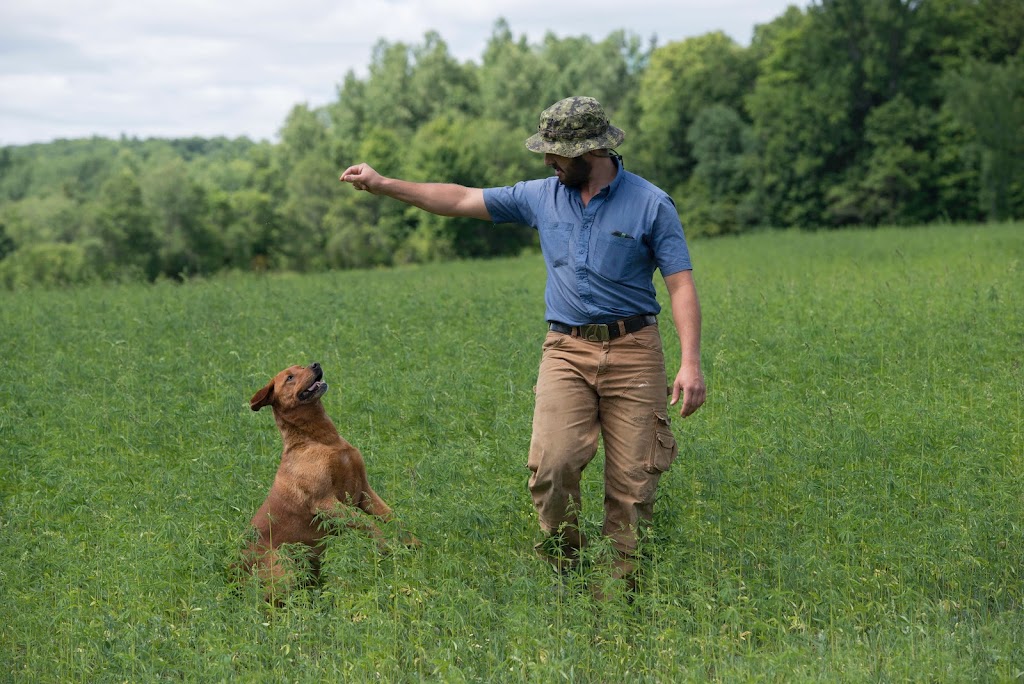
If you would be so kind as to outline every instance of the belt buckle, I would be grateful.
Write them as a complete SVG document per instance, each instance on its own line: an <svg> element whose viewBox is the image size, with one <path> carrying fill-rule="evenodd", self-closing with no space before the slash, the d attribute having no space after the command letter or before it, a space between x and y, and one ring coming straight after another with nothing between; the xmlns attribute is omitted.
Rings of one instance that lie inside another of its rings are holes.
<svg viewBox="0 0 1024 684"><path fill-rule="evenodd" d="M608 326L603 324L587 324L579 327L581 337L586 340L591 342L604 341L608 341L610 338Z"/></svg>

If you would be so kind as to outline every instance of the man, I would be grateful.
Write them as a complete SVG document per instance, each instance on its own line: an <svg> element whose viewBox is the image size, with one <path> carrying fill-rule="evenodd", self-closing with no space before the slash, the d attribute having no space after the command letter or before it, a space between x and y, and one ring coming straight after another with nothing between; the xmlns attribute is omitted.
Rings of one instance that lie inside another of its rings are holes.
<svg viewBox="0 0 1024 684"><path fill-rule="evenodd" d="M340 178L357 189L387 196L436 214L526 224L538 230L547 270L545 301L549 327L540 364L528 467L532 471L529 486L545 538L536 550L560 571L575 567L586 541L578 526L581 473L597 452L599 434L605 446L605 514L602 532L617 552L612 574L635 588L637 532L651 523L657 482L677 456L677 445L669 424L664 356L656 317L660 310L653 283L653 270L660 269L670 296L672 313L681 347L681 364L670 389L672 406L682 400L680 414L686 418L704 404L706 391L700 365L701 316L686 240L674 204L664 191L625 169L614 150L624 139L624 132L610 124L600 104L590 97L569 97L542 111L538 131L525 142L529 150L544 154L544 163L553 169L555 176L487 190L443 183L416 183L382 176L365 163L347 168Z"/></svg>

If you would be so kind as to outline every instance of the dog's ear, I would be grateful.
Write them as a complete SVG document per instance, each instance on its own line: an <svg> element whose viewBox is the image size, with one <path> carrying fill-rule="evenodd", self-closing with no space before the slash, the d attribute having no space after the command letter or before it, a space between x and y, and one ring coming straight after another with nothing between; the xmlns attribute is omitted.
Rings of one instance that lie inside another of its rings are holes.
<svg viewBox="0 0 1024 684"><path fill-rule="evenodd" d="M274 388L274 380L272 379L269 383L255 394L250 401L250 407L252 411L258 411L263 407L269 405L273 402Z"/></svg>

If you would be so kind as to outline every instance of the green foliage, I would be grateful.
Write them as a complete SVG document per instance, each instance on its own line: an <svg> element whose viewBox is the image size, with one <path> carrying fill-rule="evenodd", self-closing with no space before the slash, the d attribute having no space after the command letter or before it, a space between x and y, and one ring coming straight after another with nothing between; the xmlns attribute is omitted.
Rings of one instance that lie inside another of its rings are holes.
<svg viewBox="0 0 1024 684"><path fill-rule="evenodd" d="M675 194L679 199L679 212L688 227L687 232L689 236L738 233L759 222L752 201L754 163L750 128L736 111L725 105L712 105L701 110L686 134L696 163L692 177L682 190Z"/></svg>
<svg viewBox="0 0 1024 684"><path fill-rule="evenodd" d="M153 223L157 238L160 275L178 277L190 275L207 275L222 269L225 259L223 237L215 232L215 227L210 220L210 206L206 188L191 178L188 167L182 159L175 158L148 172L143 180L144 203L154 213Z"/></svg>
<svg viewBox="0 0 1024 684"><path fill-rule="evenodd" d="M16 201L35 196L51 196L58 193L81 200L94 197L105 179L113 170L123 150L124 144L111 140L93 138L86 140L59 140L52 143L4 148L0 165L0 201ZM45 164L35 163L41 157L45 158Z"/></svg>
<svg viewBox="0 0 1024 684"><path fill-rule="evenodd" d="M216 192L210 197L209 204L213 224L225 227L219 237L222 244L224 264L227 268L239 269L264 270L270 266L270 257L278 240L278 225L280 221L274 200L269 194L253 189L248 189L235 192Z"/></svg>
<svg viewBox="0 0 1024 684"><path fill-rule="evenodd" d="M946 81L948 106L960 124L971 131L981 150L982 165L979 203L988 218L995 220L1004 219L1019 215L1024 209L1024 52L1002 64L983 63L975 60L967 61L959 71L947 74Z"/></svg>
<svg viewBox="0 0 1024 684"><path fill-rule="evenodd" d="M522 148L542 109L570 94L594 95L627 135L621 150L628 166L672 194L690 237L734 234L766 227L822 228L1024 218L1024 52L1024 4L1015 0L825 0L801 9L795 5L757 29L748 48L717 32L662 45L618 29L602 39L546 33L536 44L516 35L506 20L497 19L478 63L454 58L442 36L431 30L417 43L378 41L365 74L346 73L333 101L319 107L296 103L282 123L277 143L222 138L73 140L0 149L0 259L35 245L75 244L85 251L90 270L105 279L184 277L235 269L313 271L514 255L537 242L527 229L435 217L389 200L357 194L336 179L342 169L364 160L386 175L483 187L508 184L545 174L539 157Z"/></svg>
<svg viewBox="0 0 1024 684"><path fill-rule="evenodd" d="M10 239L17 245L25 245L44 242L69 242L81 239L86 230L85 219L80 204L62 193L50 196L30 196L15 202L9 203L0 208L0 215Z"/></svg>
<svg viewBox="0 0 1024 684"><path fill-rule="evenodd" d="M551 76L552 65L546 64L540 53L528 44L525 36L515 39L506 21L498 21L495 26L491 37L483 53L479 79L482 114L486 119L504 122L510 129L530 133L536 130L538 115L543 108L558 100L546 101L543 91L545 80Z"/></svg>
<svg viewBox="0 0 1024 684"><path fill-rule="evenodd" d="M230 207L242 205L250 187L272 190L275 182L268 178L267 146L240 140L194 138L174 141L103 140L61 141L51 144L6 149L1 186L21 185L20 199L0 204L0 221L8 238L7 253L34 245L75 244L75 253L85 253L91 275L106 278L155 278L162 275L172 277L211 273L228 266L251 267L250 257L232 261L227 237L239 223ZM22 263L37 263L39 254L26 254ZM60 277L57 282L78 282L77 278ZM261 241L259 231L245 242Z"/></svg>
<svg viewBox="0 0 1024 684"><path fill-rule="evenodd" d="M865 143L869 152L864 163L848 173L845 182L830 189L827 194L829 205L827 213L831 223L864 225L885 224L918 224L932 217L937 194L933 142L937 137L935 114L926 108L918 108L905 96L899 95L888 102L873 109L865 122Z"/></svg>
<svg viewBox="0 0 1024 684"><path fill-rule="evenodd" d="M327 131L327 123L314 111L309 109L307 105L303 104L293 107L280 131L281 142L275 149L276 159L279 165L279 170L286 178L295 166L309 156L324 156L326 151Z"/></svg>
<svg viewBox="0 0 1024 684"><path fill-rule="evenodd" d="M409 261L396 253L399 246L415 228L406 218L406 207L398 203L347 188L342 188L337 191L341 199L333 205L324 220L324 227L327 234L326 257L332 268L346 268L388 265ZM404 155L402 151L405 145L392 130L379 127L367 129L357 152L357 158L373 159L377 169L386 175L402 174Z"/></svg>
<svg viewBox="0 0 1024 684"><path fill-rule="evenodd" d="M474 67L461 65L449 54L447 45L435 31L425 34L423 45L411 46L401 43L391 44L381 39L374 48L369 68L370 78L364 83L358 83L354 77L347 79L337 107L332 111L335 117L351 106L358 107L357 115L362 124L361 128L384 128L396 131L400 135L409 135L427 121L444 112L473 114L479 111L478 87ZM359 133L349 129L346 133ZM349 103L354 94L355 102Z"/></svg>
<svg viewBox="0 0 1024 684"><path fill-rule="evenodd" d="M936 53L943 70L955 69L965 60L978 60L991 63L1002 63L1021 52L1021 48L1024 43L1024 5L1014 0L930 0L919 4L925 27L936 42Z"/></svg>
<svg viewBox="0 0 1024 684"><path fill-rule="evenodd" d="M1018 224L798 233L767 232L693 244L704 315L704 365L709 401L694 417L671 423L681 446L679 461L662 479L640 592L633 601L594 602L587 586L608 581L597 542L589 569L561 585L531 549L539 534L526 483L533 386L543 333L543 263L539 256L309 275L229 275L182 284L96 284L50 292L12 292L0 298L0 342L11 358L0 367L0 489L3 553L0 557L0 660L12 681L354 681L571 681L588 682L1015 681L1024 669L1021 476L1024 461L1024 376L1021 372L1024 249ZM295 590L280 608L265 605L254 584L237 584L228 571L277 467L281 444L271 415L249 411L248 399L279 367L321 361L331 387L324 399L328 413L365 456L370 481L425 546L380 556L368 536L345 530L327 542L321 585ZM602 521L601 456L584 473L582 522L595 541ZM667 311L661 323L670 365L678 363L678 347Z"/></svg>
<svg viewBox="0 0 1024 684"><path fill-rule="evenodd" d="M92 221L92 236L95 240L92 259L98 271L105 277L143 277L152 280L159 274L158 248L159 243L151 213L144 203L142 189L134 171L127 166L106 181L101 189L98 203Z"/></svg>
<svg viewBox="0 0 1024 684"><path fill-rule="evenodd" d="M80 285L94 281L96 277L95 271L88 258L86 244L48 243L35 243L21 248L3 258L0 254L0 286L13 290L39 286L52 287Z"/></svg>
<svg viewBox="0 0 1024 684"><path fill-rule="evenodd" d="M594 97L601 102L611 120L621 127L633 123L621 117L635 110L640 77L650 60L650 50L644 47L639 37L621 30L611 33L604 41L596 42L587 36L559 38L550 33L546 35L537 55L546 72L540 83L539 100L524 111L527 125L524 130L530 133L536 130L538 115L547 106L572 95L583 94Z"/></svg>
<svg viewBox="0 0 1024 684"><path fill-rule="evenodd" d="M479 114L479 90L476 71L472 65L463 65L450 55L446 44L439 34L431 30L424 37L424 44L411 49L415 68L409 80L410 98L420 106L418 124L443 115L459 115L471 117Z"/></svg>
<svg viewBox="0 0 1024 684"><path fill-rule="evenodd" d="M933 155L937 193L934 214L955 221L982 221L984 216L979 204L980 192L980 152L971 135L958 124L948 106L943 106L936 115L937 145Z"/></svg>
<svg viewBox="0 0 1024 684"><path fill-rule="evenodd" d="M942 184L933 161L934 151L951 141L938 138L932 119L940 101L937 64L944 34L928 30L935 22L922 3L893 0L833 0L811 7L801 23L788 18L777 30L764 33L769 44L761 44L760 76L748 101L760 147L759 200L771 224L807 226L933 220L922 207L933 206L934 189ZM886 128L894 118L903 118L911 126L907 132Z"/></svg>
<svg viewBox="0 0 1024 684"><path fill-rule="evenodd" d="M8 235L6 225L0 221L0 262L16 249L16 244L12 238Z"/></svg>
<svg viewBox="0 0 1024 684"><path fill-rule="evenodd" d="M286 179L286 199L281 207L282 228L275 248L282 256L284 267L298 271L320 270L325 267L323 252L327 237L325 219L338 199L337 167L330 160L314 154L297 163L291 170Z"/></svg>
<svg viewBox="0 0 1024 684"><path fill-rule="evenodd" d="M654 50L640 80L637 97L640 112L636 146L640 171L663 183L665 179L686 179L694 169L695 161L687 132L703 109L721 104L737 112L744 111L742 98L751 88L756 75L756 66L748 51L739 46L723 33L717 32L660 47Z"/></svg>

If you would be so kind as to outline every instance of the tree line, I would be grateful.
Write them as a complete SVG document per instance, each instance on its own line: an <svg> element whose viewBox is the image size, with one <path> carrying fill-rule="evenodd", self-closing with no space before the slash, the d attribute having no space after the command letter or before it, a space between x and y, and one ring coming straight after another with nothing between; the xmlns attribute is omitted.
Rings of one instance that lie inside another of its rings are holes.
<svg viewBox="0 0 1024 684"><path fill-rule="evenodd" d="M480 60L459 62L436 31L427 33L420 44L377 42L365 77L349 72L337 86L337 99L319 108L297 103L281 126L277 143L239 139L84 139L0 148L0 285L65 284L96 280L182 278L230 269L311 271L515 254L538 243L531 229L438 217L340 185L336 176L351 163L368 160L385 175L486 187L547 175L540 158L522 147L543 108L570 94L595 96L628 136L620 149L627 166L672 193L689 237L734 234L766 227L831 228L1024 218L1024 4L1018 0L820 0L803 9L793 7L757 29L748 47L718 32L665 44L621 30L599 40L586 36L560 38L549 32L538 44L516 35L505 20L496 21Z"/></svg>

